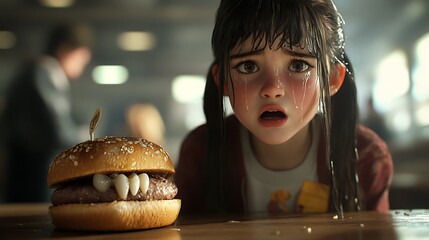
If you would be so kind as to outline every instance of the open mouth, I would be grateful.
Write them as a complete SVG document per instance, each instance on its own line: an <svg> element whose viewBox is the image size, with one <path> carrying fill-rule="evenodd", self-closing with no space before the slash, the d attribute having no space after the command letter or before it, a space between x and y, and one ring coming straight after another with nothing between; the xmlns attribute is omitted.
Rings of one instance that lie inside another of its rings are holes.
<svg viewBox="0 0 429 240"><path fill-rule="evenodd" d="M286 118L286 114L281 111L275 110L267 110L269 111L265 111L260 115L260 119L263 120L281 120Z"/></svg>

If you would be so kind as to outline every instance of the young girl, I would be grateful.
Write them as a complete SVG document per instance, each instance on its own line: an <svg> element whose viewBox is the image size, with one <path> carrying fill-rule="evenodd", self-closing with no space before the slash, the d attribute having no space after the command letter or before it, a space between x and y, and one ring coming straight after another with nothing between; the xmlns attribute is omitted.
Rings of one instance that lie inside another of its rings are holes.
<svg viewBox="0 0 429 240"><path fill-rule="evenodd" d="M179 189L178 197L182 199L182 213L236 212L303 213L314 212L372 210L385 211L389 209L388 190L392 179L393 169L391 158L384 142L370 130L357 124L357 114L356 93L351 66L344 51L343 21L331 0L222 0L218 10L212 38L212 44L215 60L208 74L204 99L204 107L207 123L195 129L187 136L182 145L175 180ZM224 96L228 96L235 115L225 116Z"/></svg>

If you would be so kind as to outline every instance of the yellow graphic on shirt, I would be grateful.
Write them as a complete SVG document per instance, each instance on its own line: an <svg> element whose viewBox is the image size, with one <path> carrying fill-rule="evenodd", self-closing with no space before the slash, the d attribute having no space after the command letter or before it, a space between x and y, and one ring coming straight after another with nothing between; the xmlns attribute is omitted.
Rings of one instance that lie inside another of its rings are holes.
<svg viewBox="0 0 429 240"><path fill-rule="evenodd" d="M290 211L289 210L286 206L287 201L291 198L291 195L288 190L284 189L280 189L273 192L272 192L270 201L268 204L268 212L272 214L277 213L287 213Z"/></svg>
<svg viewBox="0 0 429 240"><path fill-rule="evenodd" d="M306 180L303 183L297 202L297 213L323 213L328 211L329 200L330 194L330 186L324 184Z"/></svg>

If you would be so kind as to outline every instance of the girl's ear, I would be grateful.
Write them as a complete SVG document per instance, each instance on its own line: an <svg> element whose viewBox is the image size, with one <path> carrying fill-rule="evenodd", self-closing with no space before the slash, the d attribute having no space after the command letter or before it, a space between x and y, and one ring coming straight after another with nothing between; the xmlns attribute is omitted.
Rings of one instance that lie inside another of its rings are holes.
<svg viewBox="0 0 429 240"><path fill-rule="evenodd" d="M219 68L218 64L214 64L212 67L211 71L213 79L217 86L219 87L219 77L218 68ZM226 84L224 84L224 96L229 96L228 89Z"/></svg>
<svg viewBox="0 0 429 240"><path fill-rule="evenodd" d="M332 96L336 94L341 87L344 81L346 70L346 66L342 63L336 63L334 66L333 71L330 78L330 95Z"/></svg>

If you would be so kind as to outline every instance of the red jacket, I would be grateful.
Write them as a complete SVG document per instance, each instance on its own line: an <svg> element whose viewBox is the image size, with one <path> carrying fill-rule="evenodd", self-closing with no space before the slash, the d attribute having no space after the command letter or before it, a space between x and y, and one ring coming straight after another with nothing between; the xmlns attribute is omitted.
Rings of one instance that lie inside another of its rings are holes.
<svg viewBox="0 0 429 240"><path fill-rule="evenodd" d="M386 145L374 132L369 129L359 125L357 129L357 145L359 157L357 169L361 188L363 192L364 200L367 210L385 211L389 210L389 203L388 192L393 176L393 165L391 157ZM205 191L210 191L203 183L204 160L206 156L207 144L207 128L205 124L191 131L183 142L181 148L178 164L176 170L175 181L179 190L177 198L182 199L182 213L205 213L204 202ZM228 183L225 187L229 194L228 204L227 209L234 209L234 212L244 212L244 194L242 188L246 178L246 174L242 152L239 130L239 122L235 116L229 116L226 121L226 130L229 144L226 147L227 159L235 161L229 163L229 167L225 176ZM323 156L319 153L317 159L317 171L319 182L330 185L330 174Z"/></svg>

